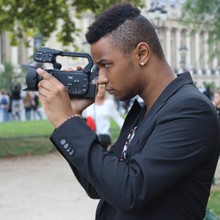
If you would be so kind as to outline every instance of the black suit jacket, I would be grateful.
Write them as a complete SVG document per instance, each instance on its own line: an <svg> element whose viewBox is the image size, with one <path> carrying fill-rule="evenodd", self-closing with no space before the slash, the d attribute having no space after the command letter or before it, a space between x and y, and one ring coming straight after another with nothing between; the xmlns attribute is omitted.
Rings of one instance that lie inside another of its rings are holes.
<svg viewBox="0 0 220 220"><path fill-rule="evenodd" d="M202 220L204 216L211 185L219 155L220 147L219 135L220 131L219 120L214 107L210 101L194 86L189 73L183 73L171 82L159 97L145 117L143 117L143 108L136 102L127 116L118 139L110 151L106 151L100 144L96 136L80 118L72 118L55 130L51 137L52 141L70 165L75 175L88 194L92 198L101 198L97 209L96 218L98 220ZM127 159L123 161L119 160L126 139L132 128L137 125L136 133L127 151Z"/></svg>

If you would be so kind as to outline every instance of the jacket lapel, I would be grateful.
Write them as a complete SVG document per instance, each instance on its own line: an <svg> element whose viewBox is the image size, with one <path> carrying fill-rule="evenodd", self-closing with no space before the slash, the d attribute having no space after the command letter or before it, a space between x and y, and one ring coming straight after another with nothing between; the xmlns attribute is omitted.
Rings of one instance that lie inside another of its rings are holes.
<svg viewBox="0 0 220 220"><path fill-rule="evenodd" d="M133 105L128 114L125 120L117 141L115 142L110 151L114 152L115 155L119 158L120 158L121 153L128 135L131 130L135 124L136 119L137 121L138 116L142 109L142 108L138 102L139 101L135 100Z"/></svg>
<svg viewBox="0 0 220 220"><path fill-rule="evenodd" d="M181 74L174 80L168 85L158 98L152 107L147 114L139 124L134 137L129 147L128 148L128 155L131 155L132 149L133 151L133 146L137 144L142 137L146 140L147 140L153 129L153 124L154 120L153 119L154 117L166 103L168 99L176 93L180 88L186 84L193 84L193 82L189 72L188 72Z"/></svg>

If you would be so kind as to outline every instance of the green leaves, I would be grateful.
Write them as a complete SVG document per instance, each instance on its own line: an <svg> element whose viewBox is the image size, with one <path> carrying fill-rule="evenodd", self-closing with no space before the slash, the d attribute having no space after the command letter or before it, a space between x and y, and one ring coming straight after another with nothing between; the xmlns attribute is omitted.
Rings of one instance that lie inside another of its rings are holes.
<svg viewBox="0 0 220 220"><path fill-rule="evenodd" d="M76 36L79 31L76 27L71 11L76 11L77 16L80 17L81 13L89 10L96 15L100 14L106 8L113 4L121 2L130 2L138 6L143 5L143 0L126 0L128 1L120 0L122 1L114 0L68 0L70 1L62 0L11 0L3 1L5 0L0 0L0 33L4 31L8 31L12 33L11 42L12 45L16 45L18 43L19 39L23 39L28 46L29 44L29 39L39 35L43 37L44 43L56 30L57 36L57 40L66 45L70 45L74 46L74 36Z"/></svg>
<svg viewBox="0 0 220 220"><path fill-rule="evenodd" d="M8 63L5 63L4 66L4 71L0 73L1 80L0 83L0 90L5 89L3 90L10 91L13 85L13 82L16 82L17 78L19 77L15 72L12 64Z"/></svg>
<svg viewBox="0 0 220 220"><path fill-rule="evenodd" d="M131 3L137 6L142 7L144 6L144 1L142 0L75 0L71 5L76 8L77 15L78 14L80 14L88 10L95 14L95 15L99 15L103 10L105 10L112 5L118 3L123 3L128 2L126 3Z"/></svg>
<svg viewBox="0 0 220 220"><path fill-rule="evenodd" d="M1 2L0 15L0 32L4 31L8 31L13 32L13 35L11 43L15 45L17 41L20 37L28 43L28 37L33 37L37 35L43 36L45 42L49 38L54 31L58 29L58 20L61 19L65 22L61 30L67 33L70 31L75 31L75 25L69 16L69 9L67 4L65 0L60 0L56 1L52 0L34 0L30 1L24 0L16 1L10 0L5 3ZM73 43L73 39L70 34L66 39L66 43Z"/></svg>

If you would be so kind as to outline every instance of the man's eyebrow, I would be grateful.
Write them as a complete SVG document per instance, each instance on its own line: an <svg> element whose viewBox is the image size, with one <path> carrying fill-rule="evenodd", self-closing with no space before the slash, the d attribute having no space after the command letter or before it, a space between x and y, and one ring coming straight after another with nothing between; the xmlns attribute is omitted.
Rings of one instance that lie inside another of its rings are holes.
<svg viewBox="0 0 220 220"><path fill-rule="evenodd" d="M110 62L106 59L101 59L97 61L94 62L97 64L101 64L105 62Z"/></svg>

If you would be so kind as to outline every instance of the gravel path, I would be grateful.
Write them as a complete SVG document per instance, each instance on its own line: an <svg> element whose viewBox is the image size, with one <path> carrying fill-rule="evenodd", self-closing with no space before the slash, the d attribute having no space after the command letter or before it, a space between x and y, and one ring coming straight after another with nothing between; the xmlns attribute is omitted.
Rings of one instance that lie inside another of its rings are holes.
<svg viewBox="0 0 220 220"><path fill-rule="evenodd" d="M95 212L98 200L91 200L86 194L76 180L69 166L59 153L53 153L42 156L29 156L13 158L8 158L0 159L0 219L9 220L80 220L91 220L95 219Z"/></svg>

